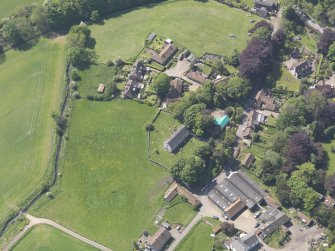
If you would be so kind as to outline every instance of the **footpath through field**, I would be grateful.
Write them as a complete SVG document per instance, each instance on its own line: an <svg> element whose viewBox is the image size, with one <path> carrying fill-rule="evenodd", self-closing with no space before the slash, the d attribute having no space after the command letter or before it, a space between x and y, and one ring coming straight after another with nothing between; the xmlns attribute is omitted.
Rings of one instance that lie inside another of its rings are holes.
<svg viewBox="0 0 335 251"><path fill-rule="evenodd" d="M112 249L110 249L98 243L80 235L72 231L53 221L48 219L42 218L38 218L31 216L33 215L25 214L25 215L29 220L30 221L28 225L17 235L16 236L4 249L4 251L8 251L12 249L18 241L20 241L31 227L41 224L44 224L52 226L65 233L75 238L92 246L98 249L105 251L112 251Z"/></svg>

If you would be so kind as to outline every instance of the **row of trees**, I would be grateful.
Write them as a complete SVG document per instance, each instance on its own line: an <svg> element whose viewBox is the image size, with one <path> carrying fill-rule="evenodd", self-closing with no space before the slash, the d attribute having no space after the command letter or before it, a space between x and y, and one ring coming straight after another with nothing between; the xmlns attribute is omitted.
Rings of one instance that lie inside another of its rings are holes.
<svg viewBox="0 0 335 251"><path fill-rule="evenodd" d="M103 15L123 10L150 3L159 2L160 0L89 0L68 0L64 1L54 0L49 0L44 2L44 4L37 4L27 5L19 9L9 17L0 22L0 44L7 44L11 46L19 45L20 43L40 34L52 31L64 30L81 21L88 21L95 22L99 20L101 15Z"/></svg>
<svg viewBox="0 0 335 251"><path fill-rule="evenodd" d="M87 48L92 40L91 36L91 32L88 27L84 24L79 24L81 25L76 25L72 26L67 37L68 43L67 59L70 64L77 68L82 69L86 68L90 64L95 62L96 55L94 50Z"/></svg>

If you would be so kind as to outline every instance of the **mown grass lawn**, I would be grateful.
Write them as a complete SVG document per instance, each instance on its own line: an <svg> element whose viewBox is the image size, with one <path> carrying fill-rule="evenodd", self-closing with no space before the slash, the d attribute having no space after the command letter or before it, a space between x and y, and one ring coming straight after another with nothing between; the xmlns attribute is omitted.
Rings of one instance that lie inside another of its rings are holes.
<svg viewBox="0 0 335 251"><path fill-rule="evenodd" d="M155 215L163 204L162 194L167 186L165 178L169 175L166 170L149 164L146 158L146 137L145 126L153 117L156 112L154 108L131 101L116 100L111 102L98 102L81 100L76 103L73 111L66 150L62 176L59 181L58 193L56 192L55 198L35 209L39 215L53 219L81 234L105 245L116 251L130 250L132 243L141 235L143 230L153 222Z"/></svg>
<svg viewBox="0 0 335 251"><path fill-rule="evenodd" d="M89 251L98 250L79 240L75 239L68 235L50 226L44 225L40 225L35 227L26 235L18 243L12 250L15 251L24 251L28 250L33 251L57 251L61 250L76 251Z"/></svg>
<svg viewBox="0 0 335 251"><path fill-rule="evenodd" d="M171 136L176 129L178 129L181 124L176 120L174 119L172 114L164 113L166 112L161 112L158 118L154 124L154 130L151 134L150 143L151 141L151 150L150 148L151 159L157 161L170 168L181 158L186 158L191 157L197 147L199 147L204 144L204 143L193 137L183 145L181 149L175 153L170 153L166 151L163 147L164 142Z"/></svg>
<svg viewBox="0 0 335 251"><path fill-rule="evenodd" d="M277 65L274 65L270 73L271 77L269 81L269 78L266 84L269 86L272 86L278 88L276 89L281 88L288 91L299 91L300 89L301 84L299 80L292 75L285 67Z"/></svg>
<svg viewBox="0 0 335 251"><path fill-rule="evenodd" d="M249 22L250 19L244 11L229 7L213 0L205 1L183 0L171 0L156 5L138 8L129 12L119 13L106 20L104 25L91 25L92 35L96 40L96 49L99 56L99 60L103 62L119 57L125 59L134 58L144 45L144 42L150 32L155 32L165 37L168 37L180 44L186 47L199 56L206 52L217 53L226 55L230 55L235 48L241 50L245 48L248 40L248 30L254 25ZM237 38L232 38L228 35L232 33L236 34ZM259 21L259 17L253 16L252 19Z"/></svg>
<svg viewBox="0 0 335 251"><path fill-rule="evenodd" d="M96 65L91 65L88 69L79 72L81 79L77 84L78 84L78 90L80 95L84 98L85 98L89 95L96 95L98 94L97 90L100 83L104 84L107 87L108 84L112 82L115 75L117 71L115 67L108 67L107 65L103 64L100 64Z"/></svg>
<svg viewBox="0 0 335 251"><path fill-rule="evenodd" d="M210 236L212 228L208 225L202 221L199 222L199 223L195 225L189 233L184 238L176 248L175 250L178 251L210 251L213 245L213 241L214 239Z"/></svg>
<svg viewBox="0 0 335 251"><path fill-rule="evenodd" d="M176 224L182 224L183 226L187 226L197 213L197 211L193 210L193 206L189 203L182 199L182 197L178 196L171 201L169 206L163 218L169 222L171 224L175 223Z"/></svg>
<svg viewBox="0 0 335 251"><path fill-rule="evenodd" d="M23 6L27 4L36 3L40 3L43 1L41 0L1 0L0 3L0 19L4 18L11 14L18 8Z"/></svg>
<svg viewBox="0 0 335 251"><path fill-rule="evenodd" d="M334 154L331 150L332 146L335 146L335 140L330 141L332 142L326 143L325 142L324 147L328 155L329 159L328 166L327 175L333 175L331 174L335 173L335 152Z"/></svg>
<svg viewBox="0 0 335 251"><path fill-rule="evenodd" d="M47 183L50 175L48 169L54 135L54 122L50 116L52 111L57 111L59 107L65 66L64 61L64 39L59 39L54 41L42 39L38 44L28 51L10 51L0 57L0 163L0 225L16 207L22 207L22 203L30 196L41 189L42 183Z"/></svg>
<svg viewBox="0 0 335 251"><path fill-rule="evenodd" d="M299 35L301 38L301 44L305 46L313 52L315 52L317 50L317 46L316 42L318 39L317 35L306 33Z"/></svg>

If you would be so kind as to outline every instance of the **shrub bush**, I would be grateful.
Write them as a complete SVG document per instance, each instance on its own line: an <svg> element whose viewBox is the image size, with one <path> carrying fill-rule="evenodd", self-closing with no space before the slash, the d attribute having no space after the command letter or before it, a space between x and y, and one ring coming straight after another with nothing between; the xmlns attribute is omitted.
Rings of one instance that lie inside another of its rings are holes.
<svg viewBox="0 0 335 251"><path fill-rule="evenodd" d="M154 125L150 123L151 124L146 125L146 130L147 132L155 130L154 129Z"/></svg>
<svg viewBox="0 0 335 251"><path fill-rule="evenodd" d="M71 71L71 76L70 74L71 80L78 81L81 79L77 71L76 70L72 70L74 71Z"/></svg>

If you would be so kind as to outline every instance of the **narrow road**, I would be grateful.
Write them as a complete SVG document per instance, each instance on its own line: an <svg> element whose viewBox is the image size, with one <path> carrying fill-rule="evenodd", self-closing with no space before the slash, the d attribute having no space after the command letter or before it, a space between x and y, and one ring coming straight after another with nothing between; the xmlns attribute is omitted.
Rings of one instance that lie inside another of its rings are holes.
<svg viewBox="0 0 335 251"><path fill-rule="evenodd" d="M167 250L168 251L173 251L178 245L182 240L189 232L193 227L194 226L201 220L202 216L201 210L193 219L184 230L180 233L177 231L172 232L172 235L175 240L173 241Z"/></svg>
<svg viewBox="0 0 335 251"><path fill-rule="evenodd" d="M34 226L41 224L44 224L49 225L56 228L61 231L75 238L92 246L103 251L112 251L112 250L98 243L88 239L72 231L53 221L48 219L42 218L37 218L32 216L28 214L24 214L30 221L28 225L17 235L15 237L4 249L4 251L8 251L12 248L13 248L16 243L25 235L28 230Z"/></svg>
<svg viewBox="0 0 335 251"><path fill-rule="evenodd" d="M283 10L281 7L278 12L276 17L271 17L271 22L273 26L273 33L274 33L279 29L282 27L282 18Z"/></svg>

